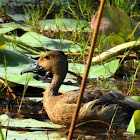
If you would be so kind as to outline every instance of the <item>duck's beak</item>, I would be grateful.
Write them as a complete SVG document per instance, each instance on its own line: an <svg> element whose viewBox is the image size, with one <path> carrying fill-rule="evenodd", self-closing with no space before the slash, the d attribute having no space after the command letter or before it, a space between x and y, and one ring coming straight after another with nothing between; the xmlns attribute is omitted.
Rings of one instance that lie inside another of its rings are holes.
<svg viewBox="0 0 140 140"><path fill-rule="evenodd" d="M43 76L47 73L42 69L44 68L40 66L39 67L38 62L35 63L28 68L20 72L22 73L20 73L21 75L25 73L29 73L29 72L38 74L42 76Z"/></svg>

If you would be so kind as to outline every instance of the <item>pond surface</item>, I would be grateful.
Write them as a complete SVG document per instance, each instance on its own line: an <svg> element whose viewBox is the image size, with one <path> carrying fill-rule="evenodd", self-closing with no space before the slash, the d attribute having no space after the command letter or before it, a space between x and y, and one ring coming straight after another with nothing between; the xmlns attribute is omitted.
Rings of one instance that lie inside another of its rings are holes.
<svg viewBox="0 0 140 140"><path fill-rule="evenodd" d="M42 92L45 90L36 88L29 87L25 95L25 99L22 104L20 111L18 112L20 102L22 94L24 87L22 86L18 86L14 88L12 88L15 93L20 98L14 103L10 102L10 111L8 111L8 107L9 101L4 99L0 99L0 115L5 114L9 116L13 119L18 120L23 119L21 120L29 119L29 118L37 120L41 122L50 122L50 121L47 115L43 109L42 98ZM119 130L115 132L113 129L110 133L108 130L109 126L104 126L103 124L99 123L94 123L89 126L88 125L81 127L83 128L78 128L75 130L74 137L73 139L78 140L86 139L89 140L97 139L98 140L112 140L110 139L125 140L140 139L140 136L136 136L134 137L126 133L123 133L127 130L123 129L124 130L120 129ZM131 91L131 95L140 95L140 82L138 78L133 85L129 83L133 83L131 82L130 77L125 79L120 78L116 79L108 79L100 80L102 79L97 80L93 80L93 78L89 83L90 86L91 84L94 88L97 84L97 86L114 89L115 90L120 91L125 94L130 94L130 89ZM41 135L46 135L56 133L60 134L61 136L65 138L67 133L65 135L64 132L68 129L52 129L39 127L38 129L33 130L30 128L9 127L8 129L11 130L15 130L21 133L35 131L33 132L40 131L44 133ZM12 15L14 20L15 14L15 9L18 10L19 8L19 13L24 13L25 11L21 8L21 4L20 0L16 1L12 0L10 4L14 1L13 7L8 10L10 10L10 14ZM98 2L97 0L98 4L94 5L96 10L99 4L99 0ZM17 19L18 17L21 21L21 15L19 16L18 14ZM16 8L16 6L20 4L20 6ZM36 0L32 0L32 2L35 1L36 3ZM139 2L137 2L138 4L139 6ZM64 38L68 38L67 36ZM72 36L71 33L70 36ZM52 14L51 17L52 19Z"/></svg>
<svg viewBox="0 0 140 140"><path fill-rule="evenodd" d="M16 92L19 96L20 95L18 100L13 104L11 102L10 107L10 111L8 111L8 107L9 101L4 99L1 99L0 102L0 115L5 114L6 114L12 118L13 119L29 119L29 118L41 121L42 122L50 122L48 117L44 110L43 109L42 98L42 94L39 93L43 91L43 90L30 87L29 88L27 91L26 96L41 96L39 97L25 97L25 99L22 104L20 111L18 112L20 101L21 92L23 87L20 86L15 88L15 94ZM76 128L73 139L83 139L81 138L88 139L99 139L103 140L107 139L112 140L110 139L125 140L132 140L133 138L134 137L128 134L127 134L125 129L118 129L117 131L113 130L110 132L108 132L108 130L109 126L104 126L103 124L99 123L94 123L92 124L83 126L79 128ZM124 92L122 93L127 93L128 89L128 88L130 85L128 81L127 80L123 80L117 79L119 80L111 79L106 80L104 81L94 81L92 80L93 83L99 86L107 87L117 90ZM49 129L49 132L50 134L58 132L62 137L66 137L67 136L63 133L69 129L63 129L57 130L53 129ZM133 94L134 92L135 94L133 95L138 95L140 92L139 93L139 88L140 86L139 81L137 81L134 86ZM48 133L48 129L47 128L43 128L42 130L41 126L39 129L38 127L38 131L41 131L45 133L47 131ZM15 131L24 131L29 132L31 131L30 128L29 129L19 130L21 129ZM13 130L13 127L9 128L9 129ZM139 138L139 136L134 136L137 138Z"/></svg>

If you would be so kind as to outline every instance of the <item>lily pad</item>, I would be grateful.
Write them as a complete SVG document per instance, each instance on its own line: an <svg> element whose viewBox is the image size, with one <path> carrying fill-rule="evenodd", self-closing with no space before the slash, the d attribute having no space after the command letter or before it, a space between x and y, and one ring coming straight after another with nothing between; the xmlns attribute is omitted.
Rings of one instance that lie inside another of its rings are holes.
<svg viewBox="0 0 140 140"><path fill-rule="evenodd" d="M57 19L53 19L40 21L39 22L46 30L50 29L54 31L60 30L63 31L72 31L79 30L83 32L84 31L91 31L90 28L90 27L89 23L83 20L70 19L62 18L55 18Z"/></svg>
<svg viewBox="0 0 140 140"><path fill-rule="evenodd" d="M140 102L140 96L132 96L131 98L139 102Z"/></svg>
<svg viewBox="0 0 140 140"><path fill-rule="evenodd" d="M132 133L133 134L140 134L140 110L136 110L133 115L127 129L127 131Z"/></svg>
<svg viewBox="0 0 140 140"><path fill-rule="evenodd" d="M51 122L44 122L33 119L29 118L31 119L14 119L10 118L6 115L4 114L0 116L0 121L5 122L4 125L2 122L2 126L6 126L8 125L10 127L17 128L15 127L26 128L34 128L34 129L38 127L43 128L58 129L63 128L66 126L55 124L54 124ZM8 118L9 118L9 122L8 119Z"/></svg>
<svg viewBox="0 0 140 140"><path fill-rule="evenodd" d="M4 63L4 57L5 57L7 64L7 66L13 67L11 66L17 66L26 64L30 64L34 62L32 59L30 59L23 55L18 53L19 52L16 52L5 49L6 50L0 50L0 65L2 65L3 67Z"/></svg>
<svg viewBox="0 0 140 140"><path fill-rule="evenodd" d="M6 131L8 132L7 134L7 138L8 140L19 139L23 140L27 139L34 140L44 140L48 139L52 140L57 139L61 139L61 136L60 137L59 133L54 132L50 134L45 134L45 131L47 131L47 129L52 130L56 130L60 129L65 128L65 126L51 123L52 122L44 122L33 119L13 119L9 118L8 120L8 116L4 114L0 116L0 121L4 122L3 126L8 126L13 129L17 130L17 128L23 129L25 131L14 131L3 129L2 130L3 135L6 136ZM27 129L30 130L34 131L32 132L28 132ZM65 138L62 138L63 139L65 140Z"/></svg>
<svg viewBox="0 0 140 140"><path fill-rule="evenodd" d="M30 29L26 26L18 23L12 22L8 22L10 23L6 23L0 24L0 26L3 28L0 28L0 32L4 33L8 33L10 31L14 30L18 28L24 30L25 31L29 31ZM7 28L7 29L6 30L6 28Z"/></svg>
<svg viewBox="0 0 140 140"><path fill-rule="evenodd" d="M8 130L8 132L7 139L10 140L20 140L18 139L23 140L49 140L47 139L52 140L66 140L66 138L62 138L58 133L47 134L43 131L28 132L16 131ZM6 136L6 130L4 129L2 129L3 134Z"/></svg>
<svg viewBox="0 0 140 140"><path fill-rule="evenodd" d="M25 43L31 45L33 47L39 47L45 50L45 49L54 50L58 50L67 51L76 52L81 50L81 47L77 44L72 41L66 40L56 39L52 39L38 34L34 32L28 32L26 33L20 37L20 40Z"/></svg>
<svg viewBox="0 0 140 140"><path fill-rule="evenodd" d="M92 78L104 77L105 78L111 77L116 71L118 67L119 63L119 59L115 59L117 60L114 60L110 62L106 63L102 65L99 65L91 66L89 73L89 77ZM69 69L73 71L77 72L83 75L85 70L85 68L86 66L82 64L71 63L70 65L69 63Z"/></svg>
<svg viewBox="0 0 140 140"><path fill-rule="evenodd" d="M22 70L27 68L31 66L30 65L34 63L35 62L31 59L17 52L11 51L6 49L4 50L0 50L0 77L4 78L4 79L6 78L7 80L12 82L15 83L24 85L28 76L29 80L30 78L28 85L31 86L40 88L44 88L48 86L51 83L43 83L42 81L38 81L33 78L36 75L31 73L28 74L20 75L20 73ZM60 89L65 91L69 91L79 89L79 87L70 85L61 85ZM70 80L70 78L66 79L69 80ZM4 61L5 58L5 62ZM6 64L4 63L6 62Z"/></svg>
<svg viewBox="0 0 140 140"><path fill-rule="evenodd" d="M38 81L33 78L35 75L36 74L26 74L22 75L18 74L14 75L15 74L11 75L10 74L7 78L9 82L10 81L14 83L25 85L25 81L28 77L29 79L28 87L29 86L40 88L45 88L49 86L51 84L49 83L45 83L41 81ZM67 91L75 90L79 89L79 87L70 85L64 85L62 84L60 88L60 90ZM69 81L73 80L69 78ZM24 69L23 67L22 71Z"/></svg>
<svg viewBox="0 0 140 140"><path fill-rule="evenodd" d="M10 140L20 140L18 139L23 140L49 140L47 139L52 140L66 140L66 138L62 138L59 134L55 132L51 134L47 134L43 131L28 132L22 131L18 131L8 130L8 132L7 139ZM6 136L6 130L4 129L2 129L3 134Z"/></svg>
<svg viewBox="0 0 140 140"><path fill-rule="evenodd" d="M26 14L14 14L16 13L12 14L9 13L9 16L11 16L13 20L18 21L16 22L20 21L24 21L28 18L29 20L30 16Z"/></svg>
<svg viewBox="0 0 140 140"><path fill-rule="evenodd" d="M6 27L8 28L0 28L0 33L7 33L16 29L17 28L10 27Z"/></svg>
<svg viewBox="0 0 140 140"><path fill-rule="evenodd" d="M101 39L105 42L102 46L102 50L106 50L112 47L126 42L133 30L132 23L130 17L124 12L118 8L110 5L106 5L103 10L103 12L100 25L99 28L99 34L97 40L97 47L100 43L100 39ZM94 16L91 22L91 30L94 32L97 19L98 11ZM104 40L102 39L102 35L104 35ZM134 38L135 37L131 38L134 39Z"/></svg>
<svg viewBox="0 0 140 140"><path fill-rule="evenodd" d="M92 67L91 68L89 74L90 72L90 77L92 77L96 78L101 76L105 78L111 77L114 73L115 74L116 71L119 65L119 61L121 60L117 59L112 61L99 66L99 67L96 68Z"/></svg>
<svg viewBox="0 0 140 140"><path fill-rule="evenodd" d="M108 5L104 7L102 16L101 21L101 23L99 29L100 34L101 32L105 32L106 35L108 35L112 33L115 33L126 38L130 35L133 30L131 20L129 16L124 12L118 8L110 5ZM95 28L95 26L97 18L98 12L97 12L93 18L91 22L91 29L94 30Z"/></svg>
<svg viewBox="0 0 140 140"><path fill-rule="evenodd" d="M42 88L46 88L50 83L45 83L41 81L38 81L33 78L36 75L32 73L21 75L20 76L20 72L24 69L28 68L29 66L35 62L31 59L17 52L11 51L6 49L4 50L0 50L0 77L5 78L3 79L7 78L7 80L12 82L15 83L24 85L27 78L29 78L29 81L28 86L30 86ZM92 66L90 70L89 77L92 78L96 78L100 76L102 76L105 78L109 77L113 75L117 69L119 62L119 58L118 60L114 60L105 64L100 66L101 65ZM71 70L77 72L84 75L85 65L81 64L76 64L70 63L69 66L69 70ZM62 84L60 88L61 90L68 91L79 89L79 87L71 85L64 85ZM66 81L70 81L74 82L73 79L67 76L65 80ZM5 63L4 61L5 58Z"/></svg>

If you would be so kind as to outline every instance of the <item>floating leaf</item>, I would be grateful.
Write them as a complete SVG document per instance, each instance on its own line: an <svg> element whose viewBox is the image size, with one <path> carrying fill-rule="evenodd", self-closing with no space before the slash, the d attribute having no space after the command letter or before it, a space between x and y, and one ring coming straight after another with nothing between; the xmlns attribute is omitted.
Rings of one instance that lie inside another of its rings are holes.
<svg viewBox="0 0 140 140"><path fill-rule="evenodd" d="M68 31L72 31L79 30L83 32L84 31L90 31L89 24L89 23L83 20L70 19L62 18L61 19L59 18L55 19L54 19L39 21L39 22L46 30L50 29L56 31L54 30Z"/></svg>
<svg viewBox="0 0 140 140"><path fill-rule="evenodd" d="M0 33L7 33L11 31L16 29L17 28L8 27L6 28L0 28Z"/></svg>
<svg viewBox="0 0 140 140"><path fill-rule="evenodd" d="M92 67L91 66L90 71L89 74L90 72L90 77L96 78L101 76L105 78L110 77L115 73L119 65L119 61L121 60L117 59L115 60L114 60L110 62L104 64L96 68Z"/></svg>
<svg viewBox="0 0 140 140"><path fill-rule="evenodd" d="M0 116L0 121L1 121L6 123L2 124L2 126L6 126L9 125L9 127L13 127L14 129L14 127L27 128L34 128L34 129L38 127L43 128L58 129L63 128L66 126L55 124L54 124L51 122L44 122L33 119L29 118L31 119L22 119L18 120L20 119L15 119L9 118L10 120L8 121L8 116L4 114Z"/></svg>
<svg viewBox="0 0 140 140"><path fill-rule="evenodd" d="M0 121L5 122L3 126L7 126L7 125L12 128L15 129L19 128L22 129L26 130L27 129L34 131L35 132L19 131L14 131L8 130L7 140L8 138L8 140L19 139L23 140L27 139L31 139L35 140L35 139L39 140L43 140L44 138L44 140L48 139L52 140L57 139L61 139L61 136L57 133L56 132L51 134L45 134L45 132L48 128L49 130L52 129L56 129L56 130L58 129L65 128L65 126L51 123L52 122L44 122L33 119L11 119L10 117L8 121L8 116L4 114L0 116ZM6 135L6 130L4 129L2 129L2 133L3 133L5 137ZM2 139L0 139L0 140L4 140ZM63 139L65 139L64 137ZM45 131L42 131L43 130Z"/></svg>
<svg viewBox="0 0 140 140"><path fill-rule="evenodd" d="M5 78L3 79L7 78L7 80L12 82L24 85L25 84L25 80L27 76L27 74L30 79L28 85L31 86L40 88L44 88L48 86L51 83L45 83L41 81L38 81L33 78L36 75L32 73L21 75L20 74L20 73L22 70L28 68L29 66L35 62L33 60L22 55L17 52L12 51L8 50L1 50L0 53L0 68L1 74L0 72L0 77ZM105 78L109 77L113 75L117 69L119 63L119 59L117 59L100 66L101 65L92 66L90 71L89 76L91 78L96 78L100 76L102 76ZM69 70L75 71L73 70L76 69L76 73L77 72L81 74L84 74L85 66L86 65L80 64L76 64L70 63L69 66ZM64 85L62 84L60 88L60 90L69 91L79 89L79 87L70 85ZM73 79L68 77L64 80L67 81L72 81L73 83ZM8 67L2 67L5 65L4 62L4 57L6 60L6 66Z"/></svg>
<svg viewBox="0 0 140 140"><path fill-rule="evenodd" d="M25 85L25 80L27 76L30 77L28 85L29 86L40 88L45 88L49 86L51 84L49 83L43 83L42 81L38 81L33 78L35 75L36 74L32 74L28 73L30 74L22 74L24 75L16 74L17 75L11 74L13 75L8 74L7 80L12 82L20 84ZM75 90L79 89L79 87L71 85L64 85L62 84L60 88L60 90L67 91ZM23 68L22 66L22 70L26 68L25 67ZM69 78L69 81L73 80ZM13 68L12 70L14 70Z"/></svg>
<svg viewBox="0 0 140 140"><path fill-rule="evenodd" d="M33 78L36 75L32 73L21 75L20 74L20 73L22 70L28 68L29 66L35 62L33 60L22 55L17 52L12 51L8 50L1 50L0 53L0 73L0 77L5 78L3 79L7 78L7 80L12 82L24 85L25 84L25 80L27 76L27 74L30 79L28 85L31 86L36 87L43 88L47 87L50 83L45 83L41 81L38 81ZM119 59L117 59L100 66L99 65L95 66L92 66L90 71L89 76L91 78L96 78L100 76L104 76L104 79L113 75L117 69L119 63ZM75 71L73 70L76 69L76 73L77 72L81 74L84 74L85 65L79 64L74 64L70 63L69 66L69 70ZM69 91L79 89L79 87L70 85L64 85L62 84L60 88L60 90ZM70 81L74 79L68 77L64 80L66 81L70 80ZM4 57L6 60L6 66L8 67L3 67L5 66L4 61Z"/></svg>
<svg viewBox="0 0 140 140"><path fill-rule="evenodd" d="M55 132L51 133L49 131L49 134L46 134L47 130L45 131L37 131L33 132L19 131L8 130L7 139L8 140L66 140L66 138L63 138L59 135L60 134ZM6 130L4 129L2 129L3 134L6 136Z"/></svg>
<svg viewBox="0 0 140 140"><path fill-rule="evenodd" d="M133 115L127 129L127 131L132 133L133 134L140 134L140 110L136 110Z"/></svg>
<svg viewBox="0 0 140 140"><path fill-rule="evenodd" d="M29 19L30 18L29 14L19 14L13 13L15 14L9 14L9 16L11 16L13 20L18 21L16 22L21 21L19 22L23 21L26 21L27 17Z"/></svg>
<svg viewBox="0 0 140 140"><path fill-rule="evenodd" d="M29 78L30 76L30 80L28 85L31 86L40 88L44 88L48 86L51 83L43 83L42 81L38 81L33 78L36 75L32 73L21 75L20 74L20 73L22 70L27 68L31 66L30 65L34 63L35 62L31 59L17 52L12 51L8 50L4 49L6 50L0 50L0 77L5 78L3 79L7 78L7 80L12 82L15 83L24 85L27 76L27 74ZM68 91L79 89L79 87L70 85L64 85L62 84L60 88L61 90ZM4 63L4 57L6 60L6 66ZM65 80L73 80L69 78Z"/></svg>
<svg viewBox="0 0 140 140"><path fill-rule="evenodd" d="M45 31L46 30L50 29L54 31L58 30L65 31L72 31L79 30L83 32L84 31L89 31L91 32L90 28L90 24L87 21L81 20L61 18L62 19L58 18L57 19L53 19L43 20L39 21L39 23L42 29L43 27ZM24 25L15 22L11 22L9 23L5 23L1 24L0 32L3 33L8 33L10 31L14 30L18 28L23 30L26 31L30 31L30 28ZM20 17L20 13L19 15L14 15L13 18L17 19L21 18L23 20L27 19L25 17L25 16Z"/></svg>
<svg viewBox="0 0 140 140"><path fill-rule="evenodd" d="M103 10L103 12L100 25L99 28L99 34L97 40L98 43L96 44L100 44L100 39L102 36L100 35L104 34L105 36L103 41L105 41L105 42L102 47L102 49L106 50L110 48L119 44L125 43L129 37L133 30L132 24L129 16L124 12L118 8L110 5L106 5ZM94 16L91 22L91 27L92 31L96 29L95 28L98 12L94 15Z"/></svg>
<svg viewBox="0 0 140 140"><path fill-rule="evenodd" d="M23 138L23 140L27 139L31 139L36 140L34 139L40 140L44 140L48 139L52 140L57 139L61 139L61 136L57 133L55 132L51 134L45 134L45 132L47 129L52 130L56 129L54 130L65 128L65 126L51 123L52 122L44 122L33 119L13 119L9 118L8 120L8 116L4 114L0 116L0 121L5 122L3 126L8 126L12 128L12 129L16 129L17 130L17 128L23 129L24 131L14 131L8 130L7 137L8 140L20 139L22 140ZM4 129L2 129L2 133L3 133L5 137L6 135L6 130ZM27 132L26 129L32 130L34 132ZM1 140L3 140L4 139L0 139ZM42 131L43 130L45 131Z"/></svg>
<svg viewBox="0 0 140 140"><path fill-rule="evenodd" d="M34 32L28 32L26 33L20 37L20 40L25 43L28 44L33 47L39 47L45 50L45 49L54 50L58 50L67 51L76 52L81 50L81 47L77 44L76 44L72 41L66 40L56 39L52 39L38 34Z"/></svg>
<svg viewBox="0 0 140 140"><path fill-rule="evenodd" d="M18 23L12 22L8 22L10 23L5 23L1 24L2 29L1 27L0 29L0 32L7 33L10 31L14 30L18 28L21 29L25 31L29 31L30 29L26 26ZM7 29L6 30L6 28L7 28Z"/></svg>
<svg viewBox="0 0 140 140"><path fill-rule="evenodd" d="M133 31L132 26L131 20L129 16L124 12L118 8L110 5L108 5L104 7L102 16L100 25L99 30L99 32L104 32L108 35L112 33L116 33L124 37L125 38L127 38L132 31ZM91 27L93 31L95 28L95 26L97 18L98 12L97 12L93 18L91 22Z"/></svg>
<svg viewBox="0 0 140 140"><path fill-rule="evenodd" d="M140 102L140 96L132 96L131 98L139 102Z"/></svg>
<svg viewBox="0 0 140 140"><path fill-rule="evenodd" d="M89 74L90 79L91 78L96 78L100 77L100 76L105 78L110 77L115 73L118 67L119 63L119 59L115 59L117 60L114 60L105 64L101 65L91 66ZM83 75L85 70L85 68L86 66L82 64L75 63L71 63L70 65L69 63L69 69L73 71L77 72Z"/></svg>
<svg viewBox="0 0 140 140"><path fill-rule="evenodd" d="M0 65L3 65L4 63L4 57L5 57L7 62L7 66L12 66L10 67L15 66L16 66L28 64L32 64L34 61L31 59L30 59L23 55L17 52L13 51L11 51L6 49L4 50L0 50Z"/></svg>

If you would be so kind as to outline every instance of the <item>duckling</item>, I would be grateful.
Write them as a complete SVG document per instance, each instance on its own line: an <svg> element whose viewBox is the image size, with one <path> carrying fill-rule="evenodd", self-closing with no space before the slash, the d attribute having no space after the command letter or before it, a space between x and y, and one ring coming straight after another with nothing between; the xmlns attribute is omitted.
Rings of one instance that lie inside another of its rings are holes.
<svg viewBox="0 0 140 140"><path fill-rule="evenodd" d="M66 94L59 94L58 91L65 78L68 71L68 63L66 55L61 51L48 51L41 55L37 63L29 68L22 71L21 74L31 72L46 71L52 73L53 76L50 84L46 89L43 96L43 104L44 108L50 119L53 123L55 123L69 126L71 122L73 114L77 101L78 96L79 94L79 90L70 91L65 93ZM117 112L113 121L114 125L118 126L123 123L126 122L126 124L128 124L131 118L134 111L136 110L140 110L140 103L134 100L119 92L112 90L104 88L97 87L95 88L86 88L81 102L81 105L77 121L77 123L90 120L100 120L109 123L111 123L112 118L116 110L116 112Z"/></svg>

